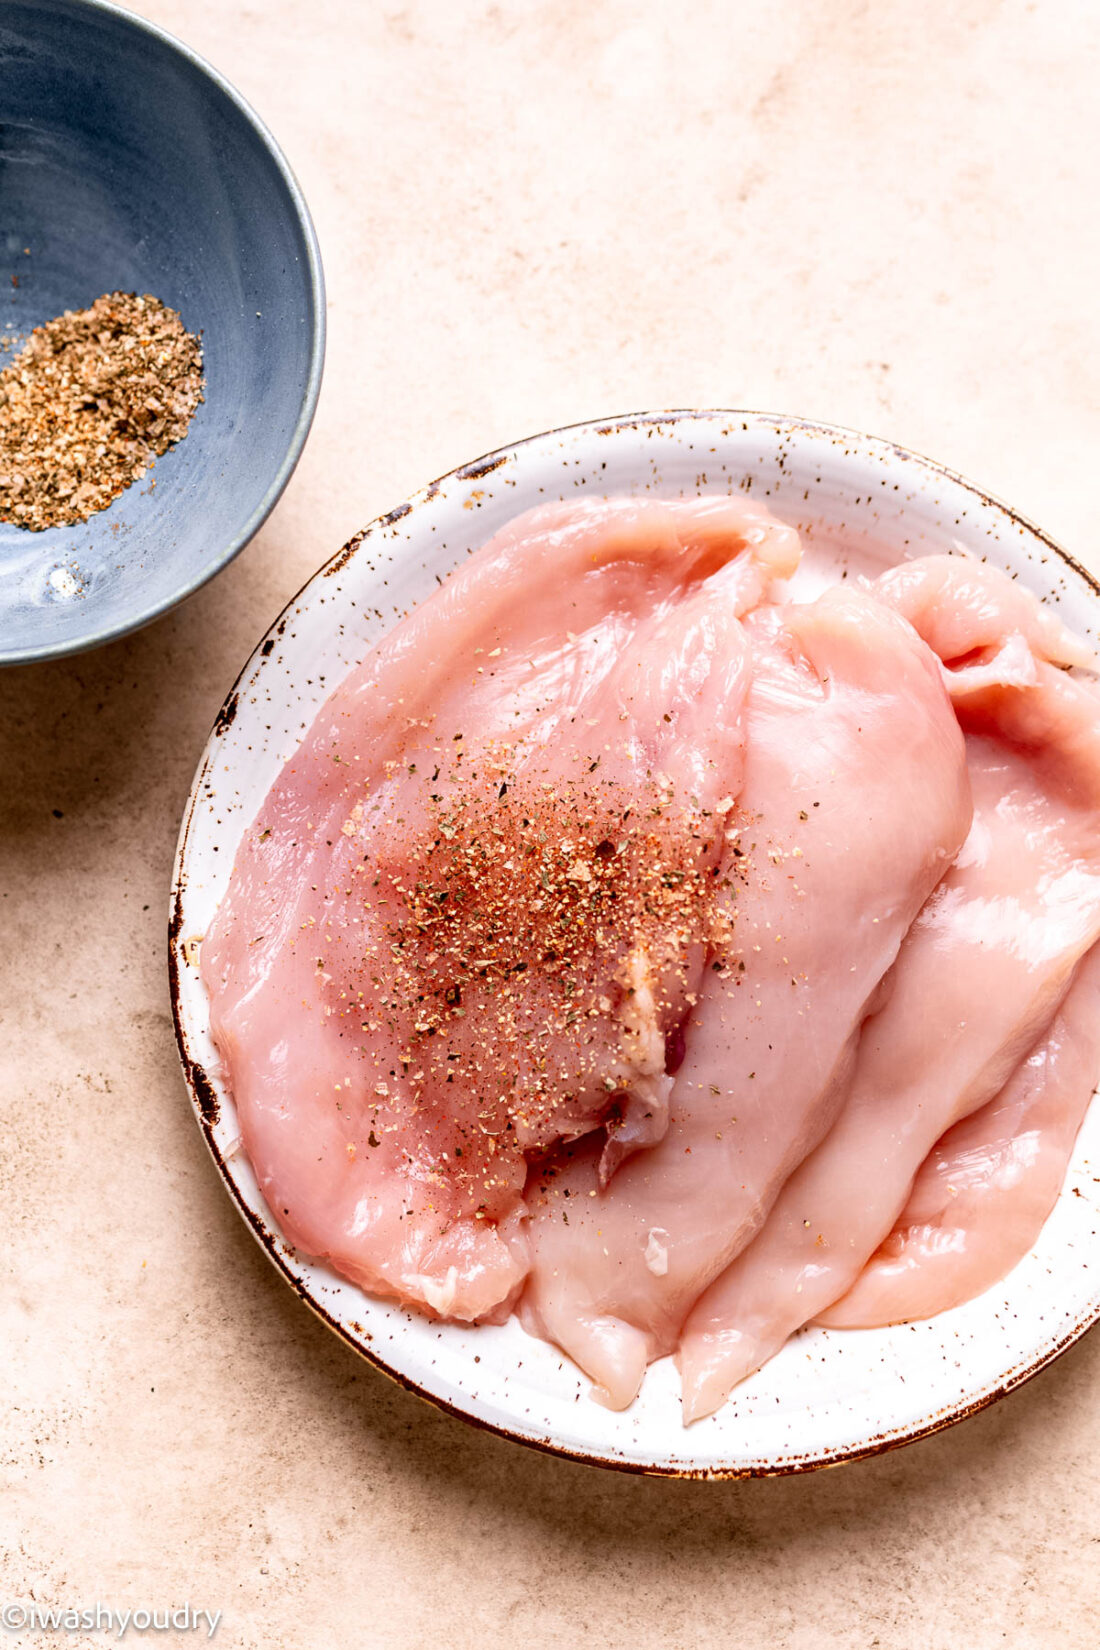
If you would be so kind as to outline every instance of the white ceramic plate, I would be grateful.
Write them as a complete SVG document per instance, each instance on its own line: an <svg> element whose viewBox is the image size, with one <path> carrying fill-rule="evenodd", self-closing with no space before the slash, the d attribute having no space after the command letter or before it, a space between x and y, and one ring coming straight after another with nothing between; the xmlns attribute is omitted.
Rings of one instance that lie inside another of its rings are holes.
<svg viewBox="0 0 1100 1650"><path fill-rule="evenodd" d="M1004 1394L1044 1366L1100 1317L1100 1184L1089 1165L1100 1160L1100 1106L1091 1108L1062 1196L1036 1247L1005 1281L978 1299L929 1322L878 1331L803 1331L714 1417L683 1429L675 1370L667 1359L651 1368L637 1403L616 1415L590 1401L587 1382L569 1362L511 1322L501 1328L440 1325L372 1298L285 1243L240 1148L233 1100L221 1078L196 963L198 945L226 888L239 839L327 694L379 636L509 518L546 499L645 492L670 497L745 489L802 531L808 555L799 586L808 593L841 565L859 571L932 551L972 552L1017 575L1095 645L1100 618L1100 586L1039 531L946 470L886 442L790 418L738 413L670 412L583 425L542 435L464 466L374 523L328 563L288 607L249 660L219 717L197 773L181 832L172 903L170 958L179 1049L199 1120L226 1184L274 1263L323 1319L369 1360L439 1405L525 1443L618 1468L686 1475L737 1475L790 1472L855 1458L931 1433Z"/></svg>

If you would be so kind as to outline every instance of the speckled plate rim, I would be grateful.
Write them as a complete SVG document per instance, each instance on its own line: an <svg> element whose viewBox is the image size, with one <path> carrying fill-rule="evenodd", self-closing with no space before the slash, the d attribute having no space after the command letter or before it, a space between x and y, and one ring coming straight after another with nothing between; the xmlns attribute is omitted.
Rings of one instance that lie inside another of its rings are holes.
<svg viewBox="0 0 1100 1650"><path fill-rule="evenodd" d="M310 344L310 364L299 411L283 458L261 500L236 535L198 573L175 590L124 621L57 644L10 650L0 655L0 667L42 662L83 653L136 632L181 604L219 574L255 537L282 495L298 463L314 419L322 381L326 346L326 304L324 276L319 244L307 203L296 177L273 134L244 97L212 64L168 31L110 0L65 0L72 8L106 14L154 39L186 61L194 71L211 81L250 125L270 155L286 189L302 234L308 272Z"/></svg>
<svg viewBox="0 0 1100 1650"><path fill-rule="evenodd" d="M1100 1277L1061 1332L954 1400L835 1448L788 1448L761 1459L737 1459L734 1451L700 1461L691 1449L660 1455L578 1445L510 1417L480 1412L476 1396L449 1397L430 1374L413 1375L371 1344L374 1337L359 1321L331 1310L322 1298L330 1280L344 1293L350 1290L368 1306L413 1322L417 1316L369 1299L286 1245L242 1156L231 1160L217 1134L233 1102L211 1057L205 997L189 956L189 887L196 812L227 733L242 712L243 695L254 692L293 616L326 599L325 586L372 543L450 487L464 486L477 499L476 483L542 446L588 435L678 434L685 423L694 431L759 431L773 438L818 441L864 458L902 464L924 479L949 485L1057 558L1092 599L1100 598L1100 582L1044 532L1006 504L946 466L893 443L815 420L751 411L676 409L618 416L547 430L454 469L370 524L321 567L289 603L251 655L226 698L200 762L180 830L169 911L169 966L173 1017L184 1076L203 1136L232 1198L269 1259L316 1315L355 1351L396 1382L446 1412L522 1444L577 1461L629 1472L689 1478L743 1478L797 1474L878 1454L941 1431L1005 1396L1048 1366L1100 1319ZM1089 1174L1088 1148L1100 1159L1100 1108L1093 1107L1091 1135L1083 1158L1082 1142L1091 1131L1087 1119L1063 1193L1044 1235L1084 1182L1100 1186L1100 1177ZM924 1324L856 1334L899 1337L907 1330L936 1328L968 1306ZM844 1333L815 1330L813 1334L835 1344ZM1094 1259L1100 1261L1100 1244L1093 1229ZM761 1375L777 1367L795 1341ZM697 1427L681 1433L685 1443L698 1433ZM318 691L318 705L334 683ZM512 510L528 507L530 499L516 502ZM660 1364L646 1378L654 1382Z"/></svg>

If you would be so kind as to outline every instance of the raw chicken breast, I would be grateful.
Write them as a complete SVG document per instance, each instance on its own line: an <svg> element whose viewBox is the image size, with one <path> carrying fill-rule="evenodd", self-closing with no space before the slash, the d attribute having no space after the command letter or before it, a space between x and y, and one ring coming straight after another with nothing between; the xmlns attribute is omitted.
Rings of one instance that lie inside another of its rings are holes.
<svg viewBox="0 0 1100 1650"><path fill-rule="evenodd" d="M622 1408L634 1397L648 1361L672 1348L692 1302L758 1227L783 1181L833 1120L857 1029L912 920L965 838L972 814L962 738L942 685L937 661L908 625L870 595L836 588L811 604L761 611L749 618L753 657L743 791L728 836L721 896L733 921L733 948L717 954L692 1012L664 1139L627 1164L602 1189L597 1174L599 1147L586 1143L558 1152L528 1183L533 1263L519 1312L527 1328L559 1345L594 1378L601 1401Z"/></svg>
<svg viewBox="0 0 1100 1650"><path fill-rule="evenodd" d="M285 1236L371 1290L463 1320L505 1314L528 1269L522 1198L527 1154L604 1124L605 1173L667 1126L666 1042L689 1012L712 938L725 818L740 787L748 649L738 615L797 564L797 537L758 507L715 497L687 503L590 503L548 507L512 523L382 642L329 700L273 788L240 849L228 893L201 951L213 1031L237 1106L244 1146Z"/></svg>
<svg viewBox="0 0 1100 1650"><path fill-rule="evenodd" d="M1032 592L987 563L967 557L933 555L902 563L883 574L872 586L877 596L905 615L947 666L965 664L973 680L973 666L1017 640L1024 659L1035 658L1066 666L1096 667L1096 658L1086 643L1067 630L1058 617L1038 602Z"/></svg>
<svg viewBox="0 0 1100 1650"><path fill-rule="evenodd" d="M980 564L931 557L881 579L878 593L901 602L931 640L958 661L945 672L967 735L975 819L965 846L908 935L889 983L890 998L864 1029L849 1092L833 1130L785 1187L761 1235L700 1299L685 1326L681 1349L686 1420L717 1409L734 1385L772 1356L790 1335L847 1291L898 1216L918 1168L942 1132L993 1097L1050 1019L1078 961L1100 932L1100 737L1095 692L1035 657L1033 647L1064 657L1070 650L1061 627L1003 575Z"/></svg>
<svg viewBox="0 0 1100 1650"><path fill-rule="evenodd" d="M1100 948L1094 947L1082 962L1049 1031L995 1099L945 1134L921 1168L897 1225L848 1292L827 1311L827 1321L833 1327L867 1327L929 1317L972 1299L1001 1280L1032 1248L1057 1199L1081 1124L1100 1076Z"/></svg>

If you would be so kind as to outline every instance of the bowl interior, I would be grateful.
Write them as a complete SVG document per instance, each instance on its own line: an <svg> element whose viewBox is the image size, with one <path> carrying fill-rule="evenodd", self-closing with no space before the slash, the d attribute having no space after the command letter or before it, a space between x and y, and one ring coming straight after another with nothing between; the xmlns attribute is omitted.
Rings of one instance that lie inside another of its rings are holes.
<svg viewBox="0 0 1100 1650"><path fill-rule="evenodd" d="M932 552L969 553L1003 567L1057 608L1069 626L1096 643L1100 606L1096 584L1035 529L960 479L887 443L792 419L750 414L692 413L609 421L543 435L458 470L375 523L317 574L278 620L246 665L216 724L193 786L177 857L171 938L174 1007L181 1055L200 1123L228 1187L270 1257L314 1309L357 1350L439 1404L525 1442L605 1465L676 1474L753 1474L797 1471L867 1454L935 1430L1000 1395L1047 1363L1100 1314L1100 1107L1093 1106L1079 1138L1066 1187L1034 1250L1009 1277L975 1301L925 1323L875 1331L804 1331L740 1388L723 1410L685 1431L671 1359L652 1366L637 1402L617 1415L590 1401L587 1381L554 1349L525 1335L515 1319L498 1328L433 1323L365 1293L286 1243L242 1152L232 1097L222 1080L197 964L201 939L224 893L241 836L328 693L400 614L435 591L441 578L512 516L547 499L625 493L676 497L743 489L800 530L806 551L799 589L806 598L825 582Z"/></svg>
<svg viewBox="0 0 1100 1650"><path fill-rule="evenodd" d="M8 0L0 9L0 334L24 333L67 308L84 308L106 290L149 292L182 314L184 325L203 336L207 396L185 440L162 456L144 478L84 525L34 532L0 523L0 660L47 656L94 644L146 621L204 582L242 547L279 494L307 431L320 373L319 264L306 210L278 152L242 103L198 60L156 30L116 9L82 0Z"/></svg>

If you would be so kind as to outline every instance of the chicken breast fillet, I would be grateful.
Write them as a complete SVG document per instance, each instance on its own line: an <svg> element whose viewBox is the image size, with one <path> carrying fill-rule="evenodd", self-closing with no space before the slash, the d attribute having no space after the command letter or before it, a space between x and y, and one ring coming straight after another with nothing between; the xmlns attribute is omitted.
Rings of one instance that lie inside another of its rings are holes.
<svg viewBox="0 0 1100 1650"><path fill-rule="evenodd" d="M710 939L727 812L740 788L749 649L738 616L798 563L797 535L746 501L720 499L551 506L513 522L378 646L328 701L278 779L240 847L228 892L201 950L213 1032L238 1111L244 1146L284 1235L372 1291L465 1320L505 1315L528 1270L522 1199L528 1154L604 1124L605 1173L667 1126L666 1042L687 1015Z"/></svg>
<svg viewBox="0 0 1100 1650"><path fill-rule="evenodd" d="M733 927L733 947L715 960L692 1012L665 1137L600 1186L597 1147L586 1143L559 1151L528 1183L533 1261L519 1313L529 1330L555 1342L593 1377L600 1400L619 1408L634 1398L648 1361L670 1350L696 1297L757 1230L783 1182L833 1120L858 1027L912 920L965 838L972 813L963 742L933 655L908 624L871 595L836 588L810 604L758 612L745 623L753 644L744 779L736 825L727 835L728 888L721 891Z"/></svg>
<svg viewBox="0 0 1100 1650"><path fill-rule="evenodd" d="M917 1170L941 1133L994 1096L1053 1016L1078 961L1100 933L1100 742L1095 690L1051 667L1041 654L1066 657L1076 645L1028 594L992 568L946 558L932 558L885 576L876 593L900 604L949 660L945 675L967 736L975 818L965 846L915 922L889 981L890 998L864 1028L848 1093L834 1128L784 1188L761 1234L699 1300L685 1326L680 1350L686 1420L717 1409L735 1385L772 1356L798 1327L814 1318L827 1322L827 1308L849 1289L902 1210Z"/></svg>

